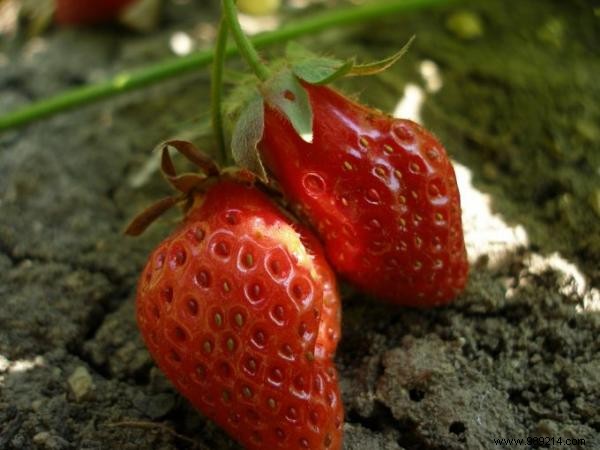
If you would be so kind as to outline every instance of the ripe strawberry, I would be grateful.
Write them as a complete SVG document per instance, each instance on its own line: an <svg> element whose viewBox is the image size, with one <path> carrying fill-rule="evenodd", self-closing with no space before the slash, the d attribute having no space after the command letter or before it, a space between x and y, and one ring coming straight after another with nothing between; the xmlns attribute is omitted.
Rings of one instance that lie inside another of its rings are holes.
<svg viewBox="0 0 600 450"><path fill-rule="evenodd" d="M307 229L301 226L296 226L302 242L309 254L313 256L313 262L315 265L321 281L323 292L323 301L321 315L321 319L315 347L315 357L323 359L332 359L335 353L341 334L341 303L337 287L335 275L327 261L322 246L316 237Z"/></svg>
<svg viewBox="0 0 600 450"><path fill-rule="evenodd" d="M112 20L116 18L123 9L136 0L56 0L55 20L59 23L65 25L76 25L95 24Z"/></svg>
<svg viewBox="0 0 600 450"><path fill-rule="evenodd" d="M312 144L303 140L280 110L265 103L264 133L259 146L263 161L278 181L285 194L314 227L325 244L327 255L335 269L347 279L365 291L393 303L416 306L431 306L450 302L464 287L467 279L468 265L462 231L460 201L453 168L442 145L424 128L408 120L396 119L352 101L330 88L303 82L312 110L313 137Z"/></svg>
<svg viewBox="0 0 600 450"><path fill-rule="evenodd" d="M335 368L331 359L339 338L339 300L332 274L312 236L306 231L297 232L291 223L263 193L234 181L219 181L191 206L182 225L152 253L139 281L137 297L137 319L144 339L155 361L182 394L195 406L248 449L282 448L341 449L341 428L343 412Z"/></svg>

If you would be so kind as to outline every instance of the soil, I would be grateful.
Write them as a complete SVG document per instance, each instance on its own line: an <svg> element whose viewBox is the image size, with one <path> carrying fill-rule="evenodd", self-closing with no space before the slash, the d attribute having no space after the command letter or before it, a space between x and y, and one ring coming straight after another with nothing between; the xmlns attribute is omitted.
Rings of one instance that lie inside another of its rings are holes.
<svg viewBox="0 0 600 450"><path fill-rule="evenodd" d="M568 448L600 449L600 86L596 80L600 69L600 12L587 0L467 2L392 18L379 23L332 31L301 40L309 47L367 59L392 53L414 34L418 36L407 56L385 75L339 84L382 110L392 111L408 86L422 88L422 120L441 138L457 165L464 209L464 223L472 267L468 288L452 306L434 310L417 310L386 306L345 288L343 338L337 357L346 412L345 449L472 449L513 448L494 444L494 439L546 437L545 441L530 442L529 448ZM149 152L159 141L175 136L204 142L208 127L208 71L199 72L70 112L0 136L0 449L233 449L240 448L182 399L154 366L138 335L133 312L135 282L147 255L175 223L178 214L169 214L139 239L124 238L121 231L134 214L168 191L156 170L156 158ZM181 29L195 38L197 47L209 46L216 13L203 2L168 2L159 31L144 36L113 27L89 30L54 29L29 41L0 34L0 113L61 91L171 56L169 38ZM427 75L439 71L441 87ZM278 54L282 49L274 46L265 53ZM311 12L286 11L289 16Z"/></svg>

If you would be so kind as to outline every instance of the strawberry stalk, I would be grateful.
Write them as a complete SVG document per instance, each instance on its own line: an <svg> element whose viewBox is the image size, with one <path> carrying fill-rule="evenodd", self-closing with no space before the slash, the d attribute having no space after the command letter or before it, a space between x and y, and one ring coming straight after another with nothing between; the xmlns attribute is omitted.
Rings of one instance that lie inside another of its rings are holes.
<svg viewBox="0 0 600 450"><path fill-rule="evenodd" d="M22 126L44 118L88 104L132 91L187 73L195 71L210 64L214 58L213 50L203 50L184 57L172 58L133 72L121 73L103 82L82 86L30 104L4 115L0 116L0 132ZM298 20L284 26L277 30L252 37L251 41L256 48L262 48L275 44L280 44L300 37L314 34L332 28L364 23L403 12L454 3L458 0L387 0L367 3L359 6L332 9L305 19ZM227 46L226 56L231 57L239 52L234 45Z"/></svg>
<svg viewBox="0 0 600 450"><path fill-rule="evenodd" d="M225 135L223 124L222 98L223 71L227 48L228 28L227 23L225 19L221 19L216 41L214 59L212 67L211 86L211 119L214 137L215 138L220 162L225 165L230 162L229 152L226 150Z"/></svg>
<svg viewBox="0 0 600 450"><path fill-rule="evenodd" d="M266 81L270 76L270 72L266 66L262 63L258 54L253 44L247 37L241 28L237 15L237 10L234 3L234 0L223 0L223 13L229 27L236 43L239 51L242 56L246 61L258 78L262 81Z"/></svg>

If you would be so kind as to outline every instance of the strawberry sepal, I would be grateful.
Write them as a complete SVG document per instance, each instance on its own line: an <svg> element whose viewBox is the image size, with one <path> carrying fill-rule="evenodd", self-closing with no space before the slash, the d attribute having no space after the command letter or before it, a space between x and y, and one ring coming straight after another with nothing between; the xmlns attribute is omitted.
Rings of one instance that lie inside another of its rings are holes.
<svg viewBox="0 0 600 450"><path fill-rule="evenodd" d="M343 60L331 57L321 56L310 51L294 42L290 42L286 48L286 61L291 65L292 71L298 78L311 84L328 84L346 75L351 69L355 63L353 59Z"/></svg>
<svg viewBox="0 0 600 450"><path fill-rule="evenodd" d="M322 85L329 84L336 80L345 76L351 72L355 65L353 60L342 61L330 58L311 58L293 65L292 70L295 75L302 80L311 84Z"/></svg>
<svg viewBox="0 0 600 450"><path fill-rule="evenodd" d="M384 59L364 64L356 64L347 72L346 76L366 76L378 74L386 70L396 63L407 51L415 38L414 34L405 45L396 53Z"/></svg>
<svg viewBox="0 0 600 450"><path fill-rule="evenodd" d="M308 94L292 71L285 70L280 72L262 85L261 88L264 100L267 104L278 110L287 117L294 129L303 140L307 142L312 142L312 110Z"/></svg>
<svg viewBox="0 0 600 450"><path fill-rule="evenodd" d="M239 166L252 172L264 183L268 183L269 179L261 158L258 146L264 135L264 104L278 111L288 120L297 134L304 142L311 143L313 136L313 113L308 93L302 83L310 85L325 85L346 76L365 76L379 73L389 68L405 54L413 40L414 35L398 52L385 59L364 64L357 64L355 59L342 60L318 55L295 43L288 44L286 51L286 59L277 61L271 65L272 76L250 94L246 82L235 93L228 115L234 118L235 124L231 143L233 159ZM240 109L239 98L248 98Z"/></svg>
<svg viewBox="0 0 600 450"><path fill-rule="evenodd" d="M258 93L250 99L242 111L237 121L233 132L231 144L233 159L239 166L252 172L263 182L268 182L267 174L260 157L258 146L263 136L264 128L264 111L263 98Z"/></svg>

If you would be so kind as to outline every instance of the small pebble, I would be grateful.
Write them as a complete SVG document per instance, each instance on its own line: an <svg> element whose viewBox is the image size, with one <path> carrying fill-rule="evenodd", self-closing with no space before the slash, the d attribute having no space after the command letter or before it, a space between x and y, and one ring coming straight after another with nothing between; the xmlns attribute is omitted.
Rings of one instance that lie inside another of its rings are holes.
<svg viewBox="0 0 600 450"><path fill-rule="evenodd" d="M541 419L537 424L535 428L535 434L541 436L558 436L559 432L557 425L554 421L547 419Z"/></svg>
<svg viewBox="0 0 600 450"><path fill-rule="evenodd" d="M165 416L175 407L176 401L175 396L169 393L164 393L148 396L141 393L133 399L133 405L151 419L155 420Z"/></svg>
<svg viewBox="0 0 600 450"><path fill-rule="evenodd" d="M33 442L37 444L42 444L48 440L51 436L52 435L48 432L40 432L33 436Z"/></svg>
<svg viewBox="0 0 600 450"><path fill-rule="evenodd" d="M42 448L49 450L61 450L69 448L69 443L64 439L60 437L54 435L49 432L45 431L36 434L32 437L33 442Z"/></svg>
<svg viewBox="0 0 600 450"><path fill-rule="evenodd" d="M93 388L93 381L91 376L86 368L81 366L76 369L68 379L68 383L70 390L74 397L77 402L78 402L88 397Z"/></svg>
<svg viewBox="0 0 600 450"><path fill-rule="evenodd" d="M43 400L39 399L35 399L37 400L32 401L31 406L32 411L37 412L39 411L43 403Z"/></svg>

